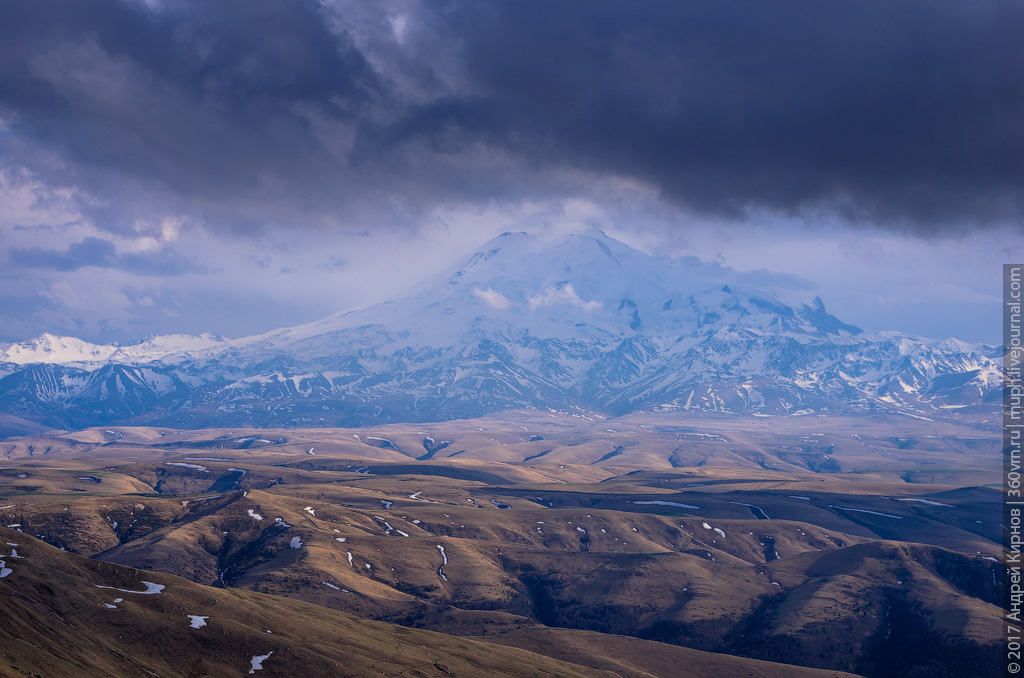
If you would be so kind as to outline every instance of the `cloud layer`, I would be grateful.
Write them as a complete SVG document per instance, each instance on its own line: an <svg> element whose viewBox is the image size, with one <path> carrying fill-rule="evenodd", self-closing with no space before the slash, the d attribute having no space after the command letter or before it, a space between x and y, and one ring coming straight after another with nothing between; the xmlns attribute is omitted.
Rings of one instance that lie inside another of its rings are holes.
<svg viewBox="0 0 1024 678"><path fill-rule="evenodd" d="M1012 0L795 1L711 0L623 3L599 0L489 2L405 0L0 0L0 340L20 340L48 330L123 341L157 332L215 330L230 337L300 322L395 293L506 229L557 232L598 227L652 251L691 255L763 278L770 289L822 295L839 316L862 326L965 336L995 316L998 264L1024 255L1024 97L1023 4ZM537 303L577 303L557 290ZM505 304L493 290L480 290L484 303Z"/></svg>
<svg viewBox="0 0 1024 678"><path fill-rule="evenodd" d="M572 284L566 284L560 287L548 287L539 293L529 297L529 306L531 310L561 305L568 305L577 307L588 313L601 309L601 303L595 300L587 301L581 298L575 290Z"/></svg>
<svg viewBox="0 0 1024 678"><path fill-rule="evenodd" d="M488 306L497 310L507 310L512 307L511 302L502 294L489 287L486 289L474 289L474 295L488 305Z"/></svg>
<svg viewBox="0 0 1024 678"><path fill-rule="evenodd" d="M486 3L205 1L56 0L5 3L5 21L0 24L0 101L8 129L4 151L48 182L86 189L112 230L153 209L190 213L223 228L259 228L268 222L308 225L399 225L438 201L474 201L589 191L594 175L648 183L669 201L698 212L740 219L752 209L807 213L839 213L846 219L929 231L1004 223L1022 216L1024 56L1018 46L1024 6L1011 0L970 2L909 0L898 3L724 0L630 4L596 1Z"/></svg>

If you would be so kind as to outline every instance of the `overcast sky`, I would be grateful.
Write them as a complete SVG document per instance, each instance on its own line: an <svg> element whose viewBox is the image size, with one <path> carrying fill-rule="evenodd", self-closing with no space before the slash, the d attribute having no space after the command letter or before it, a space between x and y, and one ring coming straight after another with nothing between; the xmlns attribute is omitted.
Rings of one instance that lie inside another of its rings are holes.
<svg viewBox="0 0 1024 678"><path fill-rule="evenodd" d="M126 342L154 333L215 331L231 338L302 322L394 295L506 229L548 235L596 227L646 251L707 259L794 302L821 296L832 314L872 331L885 329L998 343L1001 263L1024 260L1024 8L1020 1L715 0L626 3L589 0L474 2L243 0L0 0L0 341L22 341L44 332Z"/></svg>

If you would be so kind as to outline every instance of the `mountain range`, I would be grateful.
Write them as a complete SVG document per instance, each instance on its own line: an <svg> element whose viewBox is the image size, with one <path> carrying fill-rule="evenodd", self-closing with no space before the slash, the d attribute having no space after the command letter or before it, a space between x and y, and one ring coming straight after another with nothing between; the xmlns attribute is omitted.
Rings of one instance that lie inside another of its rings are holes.
<svg viewBox="0 0 1024 678"><path fill-rule="evenodd" d="M949 339L937 341L895 332L868 334L828 313L820 298L794 307L765 292L710 281L695 259L648 255L603 234L572 235L548 242L524 233L505 233L403 297L306 324L230 341L215 334L154 336L132 345L101 345L48 333L27 342L0 346L0 412L10 421L59 428L122 424L156 424L175 427L234 426L353 426L400 421L432 421L474 417L516 408L616 415L640 411L700 411L759 416L833 413L937 418L994 415L999 402L1001 348Z"/></svg>

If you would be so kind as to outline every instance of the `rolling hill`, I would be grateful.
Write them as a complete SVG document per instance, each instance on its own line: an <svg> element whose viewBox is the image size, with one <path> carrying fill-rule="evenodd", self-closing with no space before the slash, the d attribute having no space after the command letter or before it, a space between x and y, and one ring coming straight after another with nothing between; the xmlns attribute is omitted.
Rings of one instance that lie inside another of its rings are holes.
<svg viewBox="0 0 1024 678"><path fill-rule="evenodd" d="M147 571L168 573L220 591L245 591L309 603L364 618L515 646L621 675L679 675L663 668L681 652L713 652L700 661L744 668L729 661L761 660L767 670L780 664L874 676L909 675L916 669L940 676L995 676L1002 576L998 491L977 481L997 471L956 470L953 463L985 469L988 447L928 445L924 436L891 443L904 458L882 469L853 466L870 458L859 446L881 441L850 438L851 452L831 451L848 472L813 470L795 464L757 465L739 455L715 457L703 466L675 467L666 461L681 435L707 434L719 448L758 430L707 430L658 429L659 414L598 422L549 416L524 423L470 420L423 429L410 425L364 430L247 430L96 429L6 441L0 472L0 523L78 555ZM632 437L638 450L608 457L608 436ZM811 436L799 429L788 431L782 446ZM810 416L780 420L810 425ZM660 446L663 464L650 468Z"/></svg>

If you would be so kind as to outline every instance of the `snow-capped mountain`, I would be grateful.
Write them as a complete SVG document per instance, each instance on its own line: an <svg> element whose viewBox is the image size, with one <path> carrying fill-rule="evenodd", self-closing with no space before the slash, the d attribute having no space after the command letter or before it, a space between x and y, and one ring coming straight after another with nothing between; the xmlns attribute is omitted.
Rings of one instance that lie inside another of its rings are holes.
<svg viewBox="0 0 1024 678"><path fill-rule="evenodd" d="M638 410L707 410L754 415L890 411L921 417L993 408L1000 388L999 349L952 340L934 341L892 332L869 336L829 314L819 299L796 309L763 292L709 283L702 263L647 255L604 235L572 235L550 244L523 233L505 233L452 269L421 284L408 296L303 325L230 341L215 335L153 337L131 346L107 346L51 335L0 349L0 412L57 426L147 422L179 426L228 425L358 425L377 422L473 417L513 407L622 413Z"/></svg>

